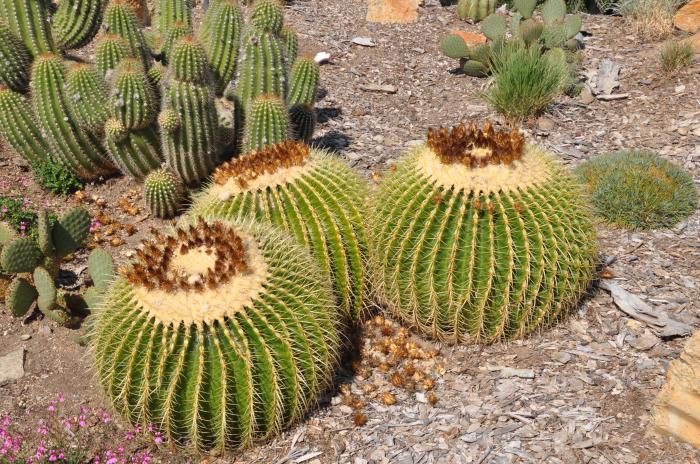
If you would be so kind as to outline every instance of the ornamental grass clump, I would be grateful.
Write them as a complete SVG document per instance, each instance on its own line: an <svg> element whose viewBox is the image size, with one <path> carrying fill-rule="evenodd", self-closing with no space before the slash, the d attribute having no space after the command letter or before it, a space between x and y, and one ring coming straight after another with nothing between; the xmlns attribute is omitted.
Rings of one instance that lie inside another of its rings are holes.
<svg viewBox="0 0 700 464"><path fill-rule="evenodd" d="M202 450L234 450L274 436L287 426L303 417L328 385L337 363L339 338L339 312L333 300L329 282L309 253L289 236L258 225L199 219L165 234L157 232L137 250L135 260L125 268L107 292L100 309L90 324L90 339L99 380L115 408L134 425L155 424L174 444Z"/></svg>
<svg viewBox="0 0 700 464"><path fill-rule="evenodd" d="M664 45L660 53L660 60L662 69L666 74L671 75L677 71L689 65L692 61L694 54L692 46L689 42L679 41L671 41Z"/></svg>
<svg viewBox="0 0 700 464"><path fill-rule="evenodd" d="M633 230L655 229L671 227L689 216L697 209L698 193L691 176L681 168L653 153L641 151L624 151L597 157L583 163L575 169L575 173L590 193L597 215L607 222L620 227Z"/></svg>
<svg viewBox="0 0 700 464"><path fill-rule="evenodd" d="M533 145L528 145L518 132L497 131L487 122L481 130L473 124L428 131L428 143L406 155L379 186L370 203L369 227L371 275L378 301L405 322L445 342L489 342L522 336L559 319L575 306L593 278L596 261L596 234L580 187L552 155Z"/></svg>
<svg viewBox="0 0 700 464"><path fill-rule="evenodd" d="M236 219L253 218L274 224L293 235L313 253L325 274L331 277L338 303L343 309L347 321L355 321L361 313L366 286L366 273L364 267L367 245L363 222L366 185L351 169L325 152L310 148L302 142L286 141L250 153L222 165L213 173L213 183L195 198L189 213L195 216Z"/></svg>

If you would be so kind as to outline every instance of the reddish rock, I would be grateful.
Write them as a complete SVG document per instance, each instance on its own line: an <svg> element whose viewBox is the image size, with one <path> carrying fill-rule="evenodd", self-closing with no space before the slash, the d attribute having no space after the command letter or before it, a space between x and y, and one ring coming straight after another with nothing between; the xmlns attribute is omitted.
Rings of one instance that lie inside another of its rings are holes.
<svg viewBox="0 0 700 464"><path fill-rule="evenodd" d="M689 43L692 47L694 51L696 54L700 54L700 32L699 32L688 38L683 40L683 42Z"/></svg>
<svg viewBox="0 0 700 464"><path fill-rule="evenodd" d="M667 375L667 381L657 398L654 410L654 420L657 431L673 436L700 449L700 332L696 332L688 341L680 358L671 362Z"/></svg>
<svg viewBox="0 0 700 464"><path fill-rule="evenodd" d="M367 21L371 22L386 23L408 23L415 22L418 16L417 12L419 0L368 0L368 4Z"/></svg>
<svg viewBox="0 0 700 464"><path fill-rule="evenodd" d="M474 47L472 46L480 45L486 43L487 39L483 34L466 31L458 30L452 30L451 34L459 36L464 40L469 47Z"/></svg>
<svg viewBox="0 0 700 464"><path fill-rule="evenodd" d="M700 31L700 0L692 0L692 1L680 9L678 11L674 17L674 23L675 27L685 32L694 33Z"/></svg>

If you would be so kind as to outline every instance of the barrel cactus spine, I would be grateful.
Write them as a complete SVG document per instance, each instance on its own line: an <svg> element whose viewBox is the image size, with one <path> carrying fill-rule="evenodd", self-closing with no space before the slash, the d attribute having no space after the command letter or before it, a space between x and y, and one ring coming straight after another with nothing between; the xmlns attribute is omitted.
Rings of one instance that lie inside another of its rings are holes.
<svg viewBox="0 0 700 464"><path fill-rule="evenodd" d="M46 142L36 121L30 104L25 96L0 85L0 135L9 145L12 149L31 165L37 165L49 159L50 148Z"/></svg>
<svg viewBox="0 0 700 464"><path fill-rule="evenodd" d="M146 205L151 213L158 218L169 218L174 217L178 213L182 206L184 194L184 185L178 175L168 168L161 168L150 173L146 178L144 182L144 198Z"/></svg>
<svg viewBox="0 0 700 464"><path fill-rule="evenodd" d="M532 145L526 145L521 134L495 131L488 123L480 130L475 125L429 131L428 145L417 148L400 162L396 171L388 175L370 202L369 230L373 284L379 300L404 321L435 337L448 342L487 342L521 336L559 319L576 304L592 279L597 259L595 233L588 206L578 185L551 155Z"/></svg>
<svg viewBox="0 0 700 464"><path fill-rule="evenodd" d="M49 2L33 0L4 0L0 2L0 18L3 18L12 33L17 37L21 39L24 44L34 56L57 51L50 29L49 16Z"/></svg>
<svg viewBox="0 0 700 464"><path fill-rule="evenodd" d="M261 95L253 100L246 117L245 132L243 142L244 152L248 152L256 149L260 149L267 145L275 145L289 138L289 126L288 115L284 103L277 97L273 95Z"/></svg>
<svg viewBox="0 0 700 464"><path fill-rule="evenodd" d="M367 251L367 241L363 224L366 185L352 170L325 152L312 149L302 143L288 140L281 143L248 153L221 165L213 174L213 182L194 198L188 215L208 218L247 219L253 218L270 223L291 233L311 251L321 265L322 270L331 277L336 299L343 311L345 321L352 324L360 317L367 286L364 264Z"/></svg>
<svg viewBox="0 0 700 464"><path fill-rule="evenodd" d="M63 50L74 49L80 48L86 45L92 40L99 30L102 21L102 17L106 4L106 0L63 0L58 6L56 13L52 17L52 33L59 48Z"/></svg>
<svg viewBox="0 0 700 464"><path fill-rule="evenodd" d="M29 51L19 38L14 35L5 24L0 22L0 64L0 84L18 92L26 92L29 82L29 75L32 57Z"/></svg>
<svg viewBox="0 0 700 464"><path fill-rule="evenodd" d="M115 407L134 424L159 424L163 434L176 444L202 450L234 450L273 436L302 417L317 400L318 394L328 386L337 363L339 334L335 307L327 280L306 250L288 236L258 225L200 221L182 225L171 234L157 234L138 251L136 261L124 270L108 291L92 326L91 343L100 382Z"/></svg>

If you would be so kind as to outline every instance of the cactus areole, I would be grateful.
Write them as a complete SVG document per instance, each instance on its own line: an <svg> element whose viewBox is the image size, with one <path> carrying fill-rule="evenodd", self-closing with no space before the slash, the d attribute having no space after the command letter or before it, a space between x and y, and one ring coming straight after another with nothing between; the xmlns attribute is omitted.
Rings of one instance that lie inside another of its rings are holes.
<svg viewBox="0 0 700 464"><path fill-rule="evenodd" d="M165 236L155 230L153 240L144 242L129 267L120 270L121 275L107 292L92 327L92 340L99 379L115 407L134 424L156 424L175 444L202 450L232 450L273 436L284 427L301 418L316 401L318 393L327 386L337 362L338 320L329 284L308 252L286 235L251 223L209 222L200 219L177 228Z"/></svg>
<svg viewBox="0 0 700 464"><path fill-rule="evenodd" d="M406 156L380 186L372 201L369 222L371 272L379 300L402 319L439 339L451 342L487 342L524 335L559 318L577 302L592 278L596 257L595 232L578 186L551 155L525 141L518 132L497 131L487 122L482 128L472 125L429 131L428 143Z"/></svg>

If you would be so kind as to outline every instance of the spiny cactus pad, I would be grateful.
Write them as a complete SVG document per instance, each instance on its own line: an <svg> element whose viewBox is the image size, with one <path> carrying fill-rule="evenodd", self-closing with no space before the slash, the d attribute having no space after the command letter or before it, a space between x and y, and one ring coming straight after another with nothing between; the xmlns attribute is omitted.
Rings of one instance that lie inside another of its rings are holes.
<svg viewBox="0 0 700 464"><path fill-rule="evenodd" d="M396 171L386 177L371 201L369 225L372 277L379 300L406 322L433 336L448 342L487 342L524 335L559 318L575 305L591 280L596 262L595 232L578 186L553 157L535 146L526 145L520 133L495 131L488 123L480 130L474 125L429 131L428 144L418 148L400 161Z"/></svg>
<svg viewBox="0 0 700 464"><path fill-rule="evenodd" d="M18 237L11 241L3 247L0 256L0 266L4 272L13 274L20 273L25 273L32 272L39 263L42 257L42 254L34 240L29 237Z"/></svg>
<svg viewBox="0 0 700 464"><path fill-rule="evenodd" d="M144 199L148 208L154 216L161 218L170 218L176 215L182 206L184 191L184 185L178 175L169 169L165 168L152 171L146 178L144 182Z"/></svg>
<svg viewBox="0 0 700 464"><path fill-rule="evenodd" d="M328 282L311 256L290 237L263 227L200 220L197 224L181 226L171 235L158 235L137 252L137 259L110 288L92 326L91 340L99 379L114 406L134 424L158 424L164 434L177 444L203 450L216 449L221 451L240 448L275 435L285 427L300 419L317 400L318 393L327 386L337 362L338 319Z"/></svg>
<svg viewBox="0 0 700 464"><path fill-rule="evenodd" d="M21 317L25 315L36 300L38 295L36 289L25 279L20 277L13 280L7 289L5 295L5 302L6 306L13 316L17 317Z"/></svg>
<svg viewBox="0 0 700 464"><path fill-rule="evenodd" d="M253 217L269 222L290 232L311 251L321 264L323 271L332 278L337 299L343 310L347 320L355 320L360 314L365 288L366 275L363 265L367 247L363 223L363 209L365 194L365 185L349 168L326 153L314 150L299 142L286 141L280 144L248 154L220 166L213 175L214 182L194 200L190 213L195 216L241 219Z"/></svg>
<svg viewBox="0 0 700 464"><path fill-rule="evenodd" d="M637 151L624 151L597 157L583 163L574 171L589 192L598 216L615 225L634 230L671 227L694 212L698 204L698 193L691 176L681 168L651 152Z"/></svg>

